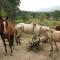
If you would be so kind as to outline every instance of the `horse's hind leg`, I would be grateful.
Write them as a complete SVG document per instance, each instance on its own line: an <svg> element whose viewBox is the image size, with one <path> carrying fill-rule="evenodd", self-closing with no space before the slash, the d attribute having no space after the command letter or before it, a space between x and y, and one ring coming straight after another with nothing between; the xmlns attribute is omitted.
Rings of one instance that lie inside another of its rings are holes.
<svg viewBox="0 0 60 60"><path fill-rule="evenodd" d="M11 44L13 47L14 50L14 34L12 34L11 38L10 36L11 42Z"/></svg>
<svg viewBox="0 0 60 60"><path fill-rule="evenodd" d="M13 51L12 48L11 41L9 39L9 46L11 50L11 54L10 54L11 56Z"/></svg>

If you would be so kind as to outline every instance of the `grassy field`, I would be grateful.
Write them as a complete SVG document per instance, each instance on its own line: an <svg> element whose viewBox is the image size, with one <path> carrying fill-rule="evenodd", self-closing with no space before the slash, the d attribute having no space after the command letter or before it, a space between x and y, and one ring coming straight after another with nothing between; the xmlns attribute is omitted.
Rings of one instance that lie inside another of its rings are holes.
<svg viewBox="0 0 60 60"><path fill-rule="evenodd" d="M57 25L60 25L60 21L58 20L59 21L55 20L46 20L48 19L41 20L37 18L33 18L35 19L27 19L29 20L24 23L33 23L31 22L36 23L41 25L45 25L50 27L53 28ZM18 19L14 21L17 25L17 23L25 22L21 19Z"/></svg>

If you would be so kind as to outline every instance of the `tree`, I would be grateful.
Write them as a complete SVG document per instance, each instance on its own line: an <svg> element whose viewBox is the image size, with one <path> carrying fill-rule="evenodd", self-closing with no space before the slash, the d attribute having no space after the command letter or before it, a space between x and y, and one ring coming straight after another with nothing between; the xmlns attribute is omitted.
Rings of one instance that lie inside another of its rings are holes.
<svg viewBox="0 0 60 60"><path fill-rule="evenodd" d="M56 10L52 13L52 14L55 19L56 19L57 21L60 16L60 11Z"/></svg>
<svg viewBox="0 0 60 60"><path fill-rule="evenodd" d="M8 13L7 14L7 16L14 18L17 12L18 11L19 11L18 5L19 7L20 0L0 0L0 8L1 6L0 11L1 11L3 7L4 12Z"/></svg>

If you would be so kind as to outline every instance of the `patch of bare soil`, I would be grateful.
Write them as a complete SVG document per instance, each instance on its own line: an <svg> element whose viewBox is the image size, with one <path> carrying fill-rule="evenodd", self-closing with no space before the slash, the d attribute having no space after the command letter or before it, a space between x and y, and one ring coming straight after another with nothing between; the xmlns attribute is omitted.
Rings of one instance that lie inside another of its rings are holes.
<svg viewBox="0 0 60 60"><path fill-rule="evenodd" d="M47 43L48 44L43 44L43 50L42 50L38 52L37 53L32 51L28 51L27 48L29 44L29 40L30 42L32 37L31 35L27 35L27 36L22 37L21 43L22 41L22 45L20 45L16 46L16 43L14 49L13 56L10 56L10 50L8 45L7 44L8 55L5 55L5 53L3 43L1 39L0 40L0 60L60 60L60 43L56 43L58 44L59 51L57 53L55 50L55 45L54 48L54 52L52 53L52 57L49 56L50 45Z"/></svg>

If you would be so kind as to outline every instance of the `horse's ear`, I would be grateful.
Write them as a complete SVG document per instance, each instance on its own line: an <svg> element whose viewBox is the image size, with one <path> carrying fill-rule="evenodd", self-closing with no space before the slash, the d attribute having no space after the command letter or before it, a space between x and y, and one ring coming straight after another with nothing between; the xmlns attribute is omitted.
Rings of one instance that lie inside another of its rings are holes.
<svg viewBox="0 0 60 60"><path fill-rule="evenodd" d="M6 20L8 20L8 17L6 17Z"/></svg>
<svg viewBox="0 0 60 60"><path fill-rule="evenodd" d="M0 16L1 21L2 20L2 16Z"/></svg>
<svg viewBox="0 0 60 60"><path fill-rule="evenodd" d="M34 22L33 25L34 26L36 27L36 24Z"/></svg>

